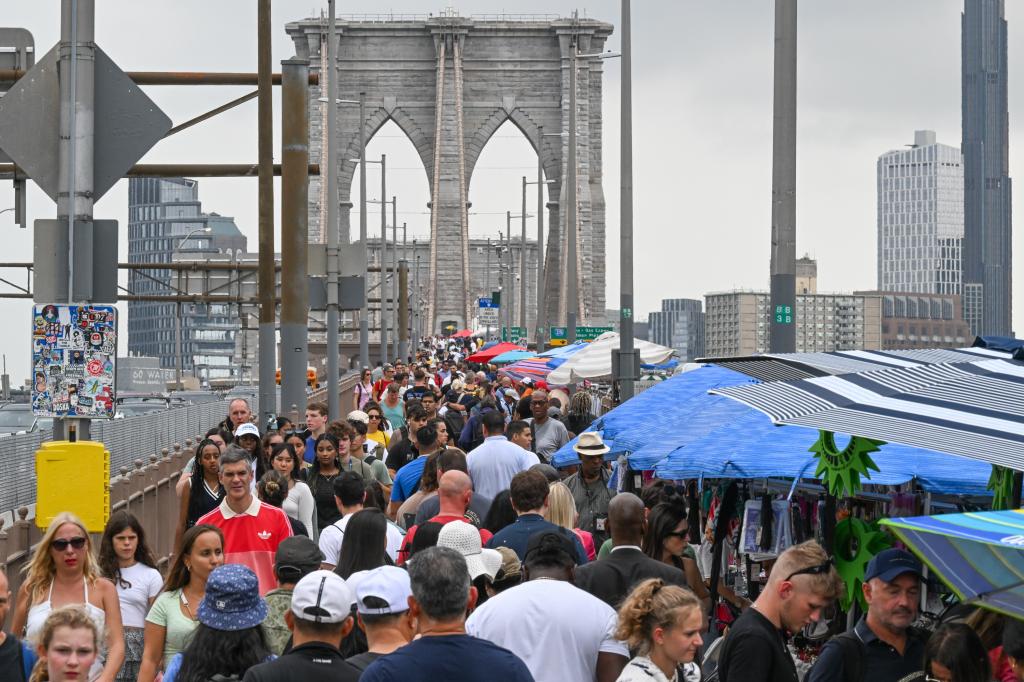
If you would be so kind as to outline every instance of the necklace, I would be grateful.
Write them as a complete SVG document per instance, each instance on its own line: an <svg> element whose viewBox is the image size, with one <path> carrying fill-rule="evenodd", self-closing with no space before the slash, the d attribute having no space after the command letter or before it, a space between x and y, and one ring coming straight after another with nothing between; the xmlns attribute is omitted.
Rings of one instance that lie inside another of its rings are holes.
<svg viewBox="0 0 1024 682"><path fill-rule="evenodd" d="M196 617L193 613L190 607L190 604L185 592L185 588L183 587L180 592L180 601L183 606L187 612L190 619L192 620L196 620Z"/></svg>

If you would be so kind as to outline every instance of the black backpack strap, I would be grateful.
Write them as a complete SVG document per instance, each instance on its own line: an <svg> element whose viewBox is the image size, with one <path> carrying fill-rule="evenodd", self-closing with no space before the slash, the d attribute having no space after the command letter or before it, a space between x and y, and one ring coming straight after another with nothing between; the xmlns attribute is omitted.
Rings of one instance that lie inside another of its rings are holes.
<svg viewBox="0 0 1024 682"><path fill-rule="evenodd" d="M844 682L863 682L865 673L864 661L866 654L866 647L854 632L844 632L834 638L840 648L843 662L844 676Z"/></svg>

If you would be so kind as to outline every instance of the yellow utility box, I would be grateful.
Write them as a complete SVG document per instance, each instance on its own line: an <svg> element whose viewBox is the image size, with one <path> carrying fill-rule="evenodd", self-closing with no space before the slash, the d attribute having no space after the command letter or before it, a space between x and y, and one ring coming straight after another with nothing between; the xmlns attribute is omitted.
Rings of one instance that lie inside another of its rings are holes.
<svg viewBox="0 0 1024 682"><path fill-rule="evenodd" d="M36 453L37 497L36 522L40 529L46 529L54 517L61 512L72 512L82 520L90 533L102 533L109 516L110 453L101 442L85 441L53 441L44 443Z"/></svg>

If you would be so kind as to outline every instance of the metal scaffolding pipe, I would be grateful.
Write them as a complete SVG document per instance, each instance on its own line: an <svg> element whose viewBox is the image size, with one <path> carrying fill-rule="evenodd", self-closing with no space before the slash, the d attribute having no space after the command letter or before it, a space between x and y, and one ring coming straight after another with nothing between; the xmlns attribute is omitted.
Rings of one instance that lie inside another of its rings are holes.
<svg viewBox="0 0 1024 682"><path fill-rule="evenodd" d="M138 85L143 86L192 85L225 85L254 86L258 84L258 74L242 72L169 72L135 71L127 72L127 76ZM26 70L16 69L0 69L0 83L11 83L17 81L26 74ZM271 78L271 85L278 86L282 84L282 73L272 73ZM319 75L311 72L308 77L308 85L315 85L319 84Z"/></svg>

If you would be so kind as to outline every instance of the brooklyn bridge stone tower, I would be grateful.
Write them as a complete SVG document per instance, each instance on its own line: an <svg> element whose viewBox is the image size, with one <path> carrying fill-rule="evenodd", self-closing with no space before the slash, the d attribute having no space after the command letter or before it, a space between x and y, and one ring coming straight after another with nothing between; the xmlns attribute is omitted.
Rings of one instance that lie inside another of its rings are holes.
<svg viewBox="0 0 1024 682"><path fill-rule="evenodd" d="M430 190L431 240L424 318L435 332L443 321L456 321L461 328L474 316L475 300L469 284L469 224L468 195L476 162L490 137L509 119L522 131L540 157L552 201L547 204L545 258L546 317L553 325L565 320L567 212L565 208L570 94L569 62L572 48L586 54L603 51L612 25L580 18L455 16L449 12L439 16L339 19L336 25L338 97L352 100L365 93L365 119L360 121L357 107L343 106L338 111L339 215L342 247L349 242L353 190L352 183L359 153L361 125L367 141L390 119L408 136L422 160ZM605 203L602 185L602 59L577 61L577 235L580 302L577 317L583 323L605 321ZM312 73L326 69L327 24L319 17L287 25L299 57L309 59ZM318 90L311 93L310 158L320 159L326 117ZM320 179L311 179L309 225L311 242L322 237Z"/></svg>

